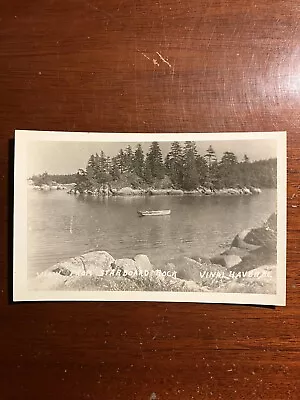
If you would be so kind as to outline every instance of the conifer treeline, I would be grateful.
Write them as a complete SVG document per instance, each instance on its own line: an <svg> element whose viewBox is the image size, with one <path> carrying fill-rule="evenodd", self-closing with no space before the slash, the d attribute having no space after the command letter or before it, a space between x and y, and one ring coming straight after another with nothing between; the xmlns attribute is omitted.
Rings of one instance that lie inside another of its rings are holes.
<svg viewBox="0 0 300 400"><path fill-rule="evenodd" d="M150 146L148 152L144 154L141 144L137 144L135 149L130 145L119 151L117 155L111 158L102 151L90 156L86 169L80 169L77 174L76 181L76 187L79 192L87 190L101 190L104 185L111 185L125 182L133 187L144 187L148 186L160 188L174 188L188 190L193 190L201 186L219 189L222 188L251 186L271 188L276 187L276 159L263 160L251 162L246 154L240 163L235 154L230 151L224 152L220 160L217 159L216 154L211 144L204 154L200 155L197 150L196 143L192 141L187 141L183 144L176 141L171 144L170 150L164 159L158 142L154 141Z"/></svg>
<svg viewBox="0 0 300 400"><path fill-rule="evenodd" d="M34 175L30 177L30 178L36 186L48 185L52 185L53 183L60 184L72 184L76 181L77 177L77 173L71 174L49 174L46 172L43 173L38 175Z"/></svg>

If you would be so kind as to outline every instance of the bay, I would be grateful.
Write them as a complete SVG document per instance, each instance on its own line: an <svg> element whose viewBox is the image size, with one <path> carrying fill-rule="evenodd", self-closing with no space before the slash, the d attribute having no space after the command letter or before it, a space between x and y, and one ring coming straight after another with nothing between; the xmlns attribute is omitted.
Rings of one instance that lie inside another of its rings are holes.
<svg viewBox="0 0 300 400"><path fill-rule="evenodd" d="M199 196L195 195L173 196L151 196L96 198L70 195L63 191L36 191L28 188L28 274L32 276L59 262L92 250L105 250L115 258L131 258L138 254L146 254L154 265L158 266L180 255L191 257L200 256L209 257L221 251L223 247L229 244L237 233L245 229L261 225L276 208L276 190L268 189L258 195L248 196ZM155 217L138 217L137 210L143 209L171 209L171 215Z"/></svg>

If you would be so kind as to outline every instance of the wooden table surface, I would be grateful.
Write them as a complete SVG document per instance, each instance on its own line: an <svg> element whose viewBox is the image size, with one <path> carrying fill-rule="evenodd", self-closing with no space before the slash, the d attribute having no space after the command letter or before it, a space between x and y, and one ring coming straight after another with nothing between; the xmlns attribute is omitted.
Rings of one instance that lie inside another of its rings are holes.
<svg viewBox="0 0 300 400"><path fill-rule="evenodd" d="M290 0L157 0L112 0L108 1L84 0L2 0L0 6L0 165L1 230L0 317L1 368L0 375L1 399L73 399L299 399L300 354L299 347L300 310L299 283L300 254L299 249L300 149L300 49L299 2ZM8 188L12 183L8 171L9 139L13 138L15 129L127 132L199 132L288 130L288 228L287 307L280 308L226 305L149 303L35 303L11 304L8 279L12 268L8 251L11 241L9 223L11 200L8 196Z"/></svg>

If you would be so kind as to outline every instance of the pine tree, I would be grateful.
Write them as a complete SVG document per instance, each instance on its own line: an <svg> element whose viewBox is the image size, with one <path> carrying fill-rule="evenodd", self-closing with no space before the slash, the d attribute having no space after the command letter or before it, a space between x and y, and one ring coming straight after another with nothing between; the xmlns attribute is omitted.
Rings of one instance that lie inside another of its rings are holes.
<svg viewBox="0 0 300 400"><path fill-rule="evenodd" d="M216 184L217 176L217 159L216 154L212 146L210 145L205 154L204 157L207 161L208 167L206 184L209 186L213 186Z"/></svg>
<svg viewBox="0 0 300 400"><path fill-rule="evenodd" d="M165 165L167 172L168 175L171 180L172 184L177 187L181 187L183 182L183 154L181 146L179 142L177 141L176 141L171 144L171 149L170 151L167 155L165 161Z"/></svg>
<svg viewBox="0 0 300 400"><path fill-rule="evenodd" d="M249 163L249 161L250 161L248 156L246 155L248 154L244 154L243 161L245 163Z"/></svg>
<svg viewBox="0 0 300 400"><path fill-rule="evenodd" d="M131 145L128 145L125 150L124 155L124 157L125 171L131 173L134 171L134 154L132 150Z"/></svg>
<svg viewBox="0 0 300 400"><path fill-rule="evenodd" d="M126 165L125 154L123 150L124 149L120 149L120 150L116 157L116 161L118 168L120 172L120 174L123 174L126 170Z"/></svg>
<svg viewBox="0 0 300 400"><path fill-rule="evenodd" d="M100 184L102 184L106 182L107 180L107 176L109 169L109 167L110 159L106 157L106 156L102 150L100 153L98 164L97 167L97 179Z"/></svg>
<svg viewBox="0 0 300 400"><path fill-rule="evenodd" d="M87 168L86 170L87 178L89 182L89 186L91 190L96 190L100 195L100 192L103 188L106 183L111 179L108 172L108 168L107 159L103 151L101 151L100 155L97 153L91 156L88 162Z"/></svg>
<svg viewBox="0 0 300 400"><path fill-rule="evenodd" d="M96 161L96 156L92 154L89 159L87 164L86 171L86 175L87 185L86 190L90 190L97 185L96 176L96 165L97 159Z"/></svg>
<svg viewBox="0 0 300 400"><path fill-rule="evenodd" d="M149 184L150 183L155 179L163 179L165 172L162 153L158 143L156 141L151 144L148 152L146 156L145 167L145 178Z"/></svg>
<svg viewBox="0 0 300 400"><path fill-rule="evenodd" d="M121 174L118 166L118 162L117 157L113 157L111 161L110 169L109 172L111 177L113 181L118 181L116 180L120 179Z"/></svg>
<svg viewBox="0 0 300 400"><path fill-rule="evenodd" d="M81 169L79 169L76 175L75 182L75 192L84 193L85 191L90 189L90 184L89 180L87 176L87 172L85 170Z"/></svg>
<svg viewBox="0 0 300 400"><path fill-rule="evenodd" d="M238 164L236 155L233 152L227 151L225 152L224 152L221 160L219 164L219 184L222 186L228 187L232 187L236 186L239 182L239 171L237 167L237 163Z"/></svg>
<svg viewBox="0 0 300 400"><path fill-rule="evenodd" d="M197 168L197 161L198 155L195 142L187 141L185 144L183 155L183 181L182 185L184 189L188 190L192 190L197 188L199 183L199 178Z"/></svg>
<svg viewBox="0 0 300 400"><path fill-rule="evenodd" d="M248 187L250 185L251 179L251 166L249 158L245 153L243 159L238 165L239 175L239 181L240 185Z"/></svg>
<svg viewBox="0 0 300 400"><path fill-rule="evenodd" d="M92 154L89 159L87 165L87 172L91 172L94 171L95 165L95 156Z"/></svg>
<svg viewBox="0 0 300 400"><path fill-rule="evenodd" d="M49 185L50 185L52 180L50 175L46 172L42 173L44 174L39 174L38 176L34 176L33 179L33 181L36 186Z"/></svg>
<svg viewBox="0 0 300 400"><path fill-rule="evenodd" d="M152 177L151 166L149 162L146 157L144 168L144 174L143 178L147 184L151 185L153 183L154 179L153 175Z"/></svg>
<svg viewBox="0 0 300 400"><path fill-rule="evenodd" d="M144 155L141 144L138 144L134 154L134 171L136 174L137 175L142 178L144 177Z"/></svg>
<svg viewBox="0 0 300 400"><path fill-rule="evenodd" d="M198 155L196 158L196 163L198 175L198 183L201 185L205 185L206 181L207 181L208 171L208 165L205 158L202 156Z"/></svg>
<svg viewBox="0 0 300 400"><path fill-rule="evenodd" d="M107 156L106 155L105 170L106 174L109 174L111 169L112 161L111 157Z"/></svg>
<svg viewBox="0 0 300 400"><path fill-rule="evenodd" d="M275 188L277 185L277 159L271 159L267 160L260 160L250 163L251 168L250 169L251 182L250 183L252 186L270 188Z"/></svg>

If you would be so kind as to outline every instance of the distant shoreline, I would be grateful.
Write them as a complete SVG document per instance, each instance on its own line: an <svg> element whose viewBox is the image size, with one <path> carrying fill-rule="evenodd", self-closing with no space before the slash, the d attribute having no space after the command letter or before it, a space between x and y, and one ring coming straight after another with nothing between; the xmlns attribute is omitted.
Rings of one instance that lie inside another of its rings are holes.
<svg viewBox="0 0 300 400"><path fill-rule="evenodd" d="M82 194L75 190L75 184L68 184L46 185L37 186L30 184L27 185L34 190L42 191L63 190L67 191L68 194L97 197L115 197L138 196L154 196L159 195L178 196L189 195L204 196L227 195L253 195L261 193L261 189L253 186L249 187L232 188L212 189L201 186L195 190L186 191L188 190L168 188L170 189L155 189L150 187L145 189L134 189L130 187L124 187L120 189L114 189L104 188L100 193L95 190L85 190Z"/></svg>

